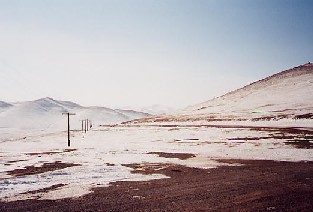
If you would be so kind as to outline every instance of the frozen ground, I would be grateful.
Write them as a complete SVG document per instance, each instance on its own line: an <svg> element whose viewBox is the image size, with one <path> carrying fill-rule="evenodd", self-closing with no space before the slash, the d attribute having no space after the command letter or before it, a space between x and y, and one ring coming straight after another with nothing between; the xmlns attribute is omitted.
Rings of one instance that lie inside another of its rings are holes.
<svg viewBox="0 0 313 212"><path fill-rule="evenodd" d="M192 167L211 168L222 165L215 160L222 158L259 159L289 161L313 161L312 139L313 129L309 128L296 129L292 128L240 128L234 127L176 126L163 127L153 126L134 126L100 127L85 134L80 132L72 132L71 147L68 151L66 132L44 134L9 140L0 138L1 145L0 154L0 197L2 201L9 201L32 198L39 199L56 199L70 197L76 197L91 192L91 187L108 186L110 182L119 181L146 180L161 178L165 178L165 175L144 175L131 173L131 168L124 166L125 164L142 163L169 163L180 164ZM39 173L34 173L27 175L13 175L11 171L31 166L41 167L45 164L59 162L80 165ZM146 154L150 152L185 153L191 153L197 156L183 161L177 158L166 158L160 157L156 154ZM60 184L66 185L53 190L26 194L26 192L47 188Z"/></svg>

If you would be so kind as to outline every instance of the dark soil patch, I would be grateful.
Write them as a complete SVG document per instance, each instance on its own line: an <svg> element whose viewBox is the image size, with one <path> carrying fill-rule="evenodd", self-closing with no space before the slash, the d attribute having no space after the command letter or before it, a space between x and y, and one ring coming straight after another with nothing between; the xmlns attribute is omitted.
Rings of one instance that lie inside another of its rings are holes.
<svg viewBox="0 0 313 212"><path fill-rule="evenodd" d="M11 161L7 161L8 164L10 164L18 162L26 161L28 160L13 160Z"/></svg>
<svg viewBox="0 0 313 212"><path fill-rule="evenodd" d="M313 140L299 140L295 139L297 140L292 140L288 142L284 142L284 144L289 145L291 145L295 147L295 148L306 149L313 149L313 143L309 142L312 141L313 141Z"/></svg>
<svg viewBox="0 0 313 212"><path fill-rule="evenodd" d="M55 152L54 151L46 152L42 152L28 153L24 153L27 155L45 155L58 154L68 152L76 151L78 149L64 149L63 151L59 151Z"/></svg>
<svg viewBox="0 0 313 212"><path fill-rule="evenodd" d="M171 166L173 165L169 163L143 163L141 164L123 164L123 166L129 167L133 169L132 173L137 173L149 175L152 174L157 173L157 171L162 170Z"/></svg>
<svg viewBox="0 0 313 212"><path fill-rule="evenodd" d="M296 148L300 148L309 149L313 148L313 137L313 131L303 129L295 128L272 128L270 129L264 128L260 129L257 130L267 131L270 132L269 136L255 137L244 137L228 138L228 140L233 141L241 140L245 141L256 140L263 140L270 139L285 140L289 142L283 142L287 145L291 145L295 147ZM255 130L257 129L252 129Z"/></svg>
<svg viewBox="0 0 313 212"><path fill-rule="evenodd" d="M79 164L68 163L64 163L57 161L53 163L45 163L40 167L31 166L27 166L23 169L17 169L10 171L6 172L9 174L13 176L21 176L32 175L46 172L51 171L53 171L66 168L69 167L75 166L79 166Z"/></svg>
<svg viewBox="0 0 313 212"><path fill-rule="evenodd" d="M169 164L162 164L146 165L154 168L142 169L136 169L132 172L141 173L157 173L169 176L171 178L140 182L120 182L112 183L111 186L103 188L95 188L93 193L84 196L76 199L50 200L29 200L4 203L0 203L0 210L3 211L267 211L271 210L282 211L313 211L313 162L299 162L295 163L289 162L265 161L223 160L223 162L245 164L242 166L224 166L214 169L203 169L189 168L184 166Z"/></svg>
<svg viewBox="0 0 313 212"><path fill-rule="evenodd" d="M56 190L56 189L64 186L67 184L55 184L57 185L53 185L49 187L33 191L26 192L23 194L34 194L46 192Z"/></svg>
<svg viewBox="0 0 313 212"><path fill-rule="evenodd" d="M295 119L313 119L313 113L306 113L308 114L297 115L296 114Z"/></svg>
<svg viewBox="0 0 313 212"><path fill-rule="evenodd" d="M11 160L13 161L8 161L5 163L4 164L5 166L9 166L13 164L19 162L26 161L28 160Z"/></svg>
<svg viewBox="0 0 313 212"><path fill-rule="evenodd" d="M255 118L250 119L253 121L265 121L278 120L286 118L291 118L292 116L293 115L285 114L278 114L280 115L270 116L263 116Z"/></svg>
<svg viewBox="0 0 313 212"><path fill-rule="evenodd" d="M196 156L194 154L186 153L174 153L158 152L150 152L146 154L156 154L160 157L167 158L177 158L183 160L185 160Z"/></svg>
<svg viewBox="0 0 313 212"><path fill-rule="evenodd" d="M223 142L225 141L221 142L223 141L219 142L221 141L205 141L201 143L210 144L226 144L229 142Z"/></svg>
<svg viewBox="0 0 313 212"><path fill-rule="evenodd" d="M200 139L196 138L187 138L182 140L193 141L198 141Z"/></svg>
<svg viewBox="0 0 313 212"><path fill-rule="evenodd" d="M227 140L234 141L238 141L242 140L247 141L261 140L272 139L270 138L279 139L292 139L296 136L264 136L262 137L241 137L231 138L227 138Z"/></svg>

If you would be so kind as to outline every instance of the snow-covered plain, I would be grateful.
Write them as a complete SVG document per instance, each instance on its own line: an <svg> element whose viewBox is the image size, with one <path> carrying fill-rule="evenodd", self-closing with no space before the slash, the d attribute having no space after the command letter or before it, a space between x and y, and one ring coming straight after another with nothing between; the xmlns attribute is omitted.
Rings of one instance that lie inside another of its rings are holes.
<svg viewBox="0 0 313 212"><path fill-rule="evenodd" d="M292 161L313 161L313 149L296 148L288 143L288 139L263 138L281 132L244 128L193 127L154 127L150 126L134 127L116 126L118 127L101 127L94 129L86 134L79 132L72 132L71 147L76 150L68 152L64 151L67 147L67 134L63 132L31 137L19 140L9 141L3 141L1 145L0 158L1 162L0 177L0 198L4 201L32 198L41 199L53 199L75 197L91 192L91 187L108 186L110 182L118 181L149 180L167 177L162 175L144 175L131 173L131 169L123 165L137 163L171 163L203 168L213 168L223 164L216 161L216 159L230 158L247 159L262 159ZM7 171L32 166L40 167L45 163L52 163L57 161L64 163L73 163L81 165L33 175L15 177L8 174ZM164 158L154 154L146 154L150 152L185 153L191 153L197 156L186 160L181 160L177 158ZM21 194L25 192L46 188L61 183L66 185L55 190L33 194ZM265 139L237 140L235 138L259 138ZM45 154L45 152L55 152L55 154ZM31 153L43 153L41 154L29 154Z"/></svg>

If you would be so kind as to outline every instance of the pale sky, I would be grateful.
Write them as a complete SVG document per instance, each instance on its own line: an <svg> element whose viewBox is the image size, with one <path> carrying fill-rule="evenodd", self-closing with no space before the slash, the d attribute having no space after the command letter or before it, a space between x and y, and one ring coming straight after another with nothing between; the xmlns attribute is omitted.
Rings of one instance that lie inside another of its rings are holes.
<svg viewBox="0 0 313 212"><path fill-rule="evenodd" d="M56 99L73 101L86 106L94 105L113 107L131 106L136 107L159 104L177 107L182 107L202 102L272 74L313 60L313 1L307 0L155 0L0 0L0 100L9 102L31 100L49 96Z"/></svg>

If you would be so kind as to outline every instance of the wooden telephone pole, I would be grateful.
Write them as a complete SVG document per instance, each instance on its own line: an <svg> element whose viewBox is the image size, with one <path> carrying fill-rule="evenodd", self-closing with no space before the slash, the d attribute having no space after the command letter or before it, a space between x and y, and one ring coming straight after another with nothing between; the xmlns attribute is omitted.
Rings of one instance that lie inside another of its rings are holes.
<svg viewBox="0 0 313 212"><path fill-rule="evenodd" d="M62 115L67 115L68 117L68 147L70 147L70 118L69 120L70 115L77 115L75 113L71 113L67 112L69 113L62 113Z"/></svg>

